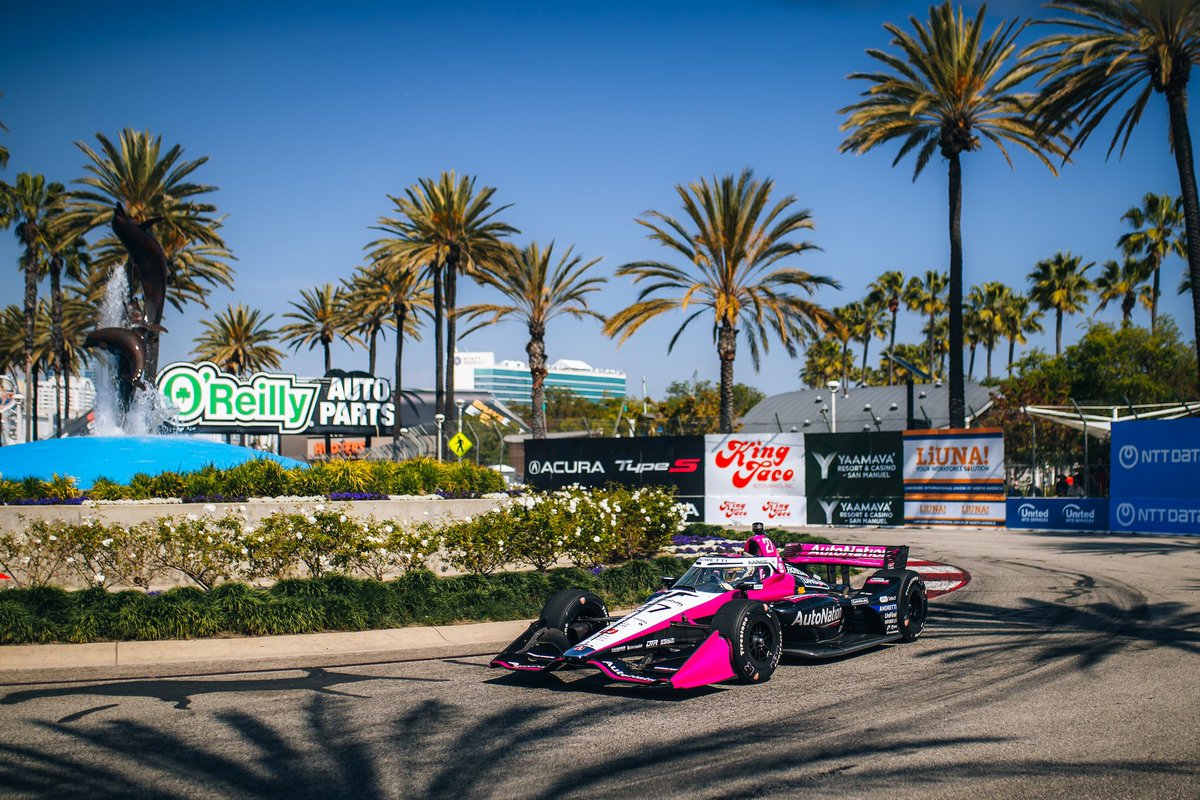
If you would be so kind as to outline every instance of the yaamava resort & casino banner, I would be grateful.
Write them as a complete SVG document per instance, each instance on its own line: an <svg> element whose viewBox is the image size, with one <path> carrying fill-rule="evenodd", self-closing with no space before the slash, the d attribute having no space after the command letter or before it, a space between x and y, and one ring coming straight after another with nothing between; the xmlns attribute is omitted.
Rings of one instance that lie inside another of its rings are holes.
<svg viewBox="0 0 1200 800"><path fill-rule="evenodd" d="M904 473L905 521L910 524L935 525L1003 526L1006 522L1004 451L1003 435L1001 429L980 429L904 431Z"/></svg>
<svg viewBox="0 0 1200 800"><path fill-rule="evenodd" d="M705 435L705 522L712 524L747 525L759 520L769 527L773 525L800 526L806 523L804 441L803 434L751 434Z"/></svg>
<svg viewBox="0 0 1200 800"><path fill-rule="evenodd" d="M1111 490L1109 524L1114 531L1200 535L1200 419L1188 418L1173 420L1130 420L1113 423L1111 430Z"/></svg>
<svg viewBox="0 0 1200 800"><path fill-rule="evenodd" d="M805 435L807 522L812 525L883 526L901 525L904 521L903 442L899 431L872 431L847 433L810 433Z"/></svg>

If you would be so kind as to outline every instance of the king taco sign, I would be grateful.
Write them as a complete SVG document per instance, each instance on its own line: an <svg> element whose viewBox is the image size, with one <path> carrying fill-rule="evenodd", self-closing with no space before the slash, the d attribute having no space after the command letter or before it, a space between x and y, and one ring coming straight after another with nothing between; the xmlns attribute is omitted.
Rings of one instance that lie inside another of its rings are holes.
<svg viewBox="0 0 1200 800"><path fill-rule="evenodd" d="M802 434L733 434L728 436L712 435L705 437L705 474L706 520L719 522L804 520L804 448ZM742 513L730 513L735 508Z"/></svg>

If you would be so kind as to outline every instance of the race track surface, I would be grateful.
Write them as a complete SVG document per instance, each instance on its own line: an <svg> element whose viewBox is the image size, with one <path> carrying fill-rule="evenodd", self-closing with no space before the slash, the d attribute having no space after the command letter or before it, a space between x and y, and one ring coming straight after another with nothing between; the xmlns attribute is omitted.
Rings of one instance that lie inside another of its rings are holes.
<svg viewBox="0 0 1200 800"><path fill-rule="evenodd" d="M971 573L971 583L932 602L928 632L916 644L890 646L830 663L785 662L765 686L726 685L677 694L611 687L590 676L536 681L486 668L487 656L311 669L230 672L225 675L0 686L0 795L27 797L497 797L501 798L614 797L1177 798L1200 797L1200 543L1197 539L966 531L894 530L838 532L838 540L912 545L913 557L958 566Z"/></svg>

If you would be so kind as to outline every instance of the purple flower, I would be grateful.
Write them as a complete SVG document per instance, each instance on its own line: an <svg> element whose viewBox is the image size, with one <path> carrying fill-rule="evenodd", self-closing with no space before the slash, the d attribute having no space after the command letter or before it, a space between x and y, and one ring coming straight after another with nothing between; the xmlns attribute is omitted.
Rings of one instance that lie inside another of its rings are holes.
<svg viewBox="0 0 1200 800"><path fill-rule="evenodd" d="M356 501L379 500L387 499L387 495L379 493L367 492L334 492L327 495L328 499L332 501Z"/></svg>
<svg viewBox="0 0 1200 800"><path fill-rule="evenodd" d="M589 572L594 575L598 575L604 570L603 566L597 566L590 569Z"/></svg>

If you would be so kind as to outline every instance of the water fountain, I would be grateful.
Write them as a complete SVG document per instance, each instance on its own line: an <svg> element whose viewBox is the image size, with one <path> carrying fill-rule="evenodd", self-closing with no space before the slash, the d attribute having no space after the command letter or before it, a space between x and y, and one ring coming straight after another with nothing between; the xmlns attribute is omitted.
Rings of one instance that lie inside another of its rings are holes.
<svg viewBox="0 0 1200 800"><path fill-rule="evenodd" d="M108 353L97 353L96 400L93 412L93 436L54 439L0 448L0 476L17 479L33 476L47 480L55 474L73 476L80 489L88 489L99 476L125 483L136 473L157 474L165 471L188 472L210 465L227 468L253 458L271 458L289 466L302 465L297 461L246 448L203 439L177 432L176 410L154 385L154 363L147 364L148 337L167 332L161 324L168 272L167 258L150 230L157 219L136 223L119 204L114 210L112 227L129 254L129 266L116 266L107 284L97 329L88 334L83 346ZM141 303L130 295L134 283L141 288Z"/></svg>

